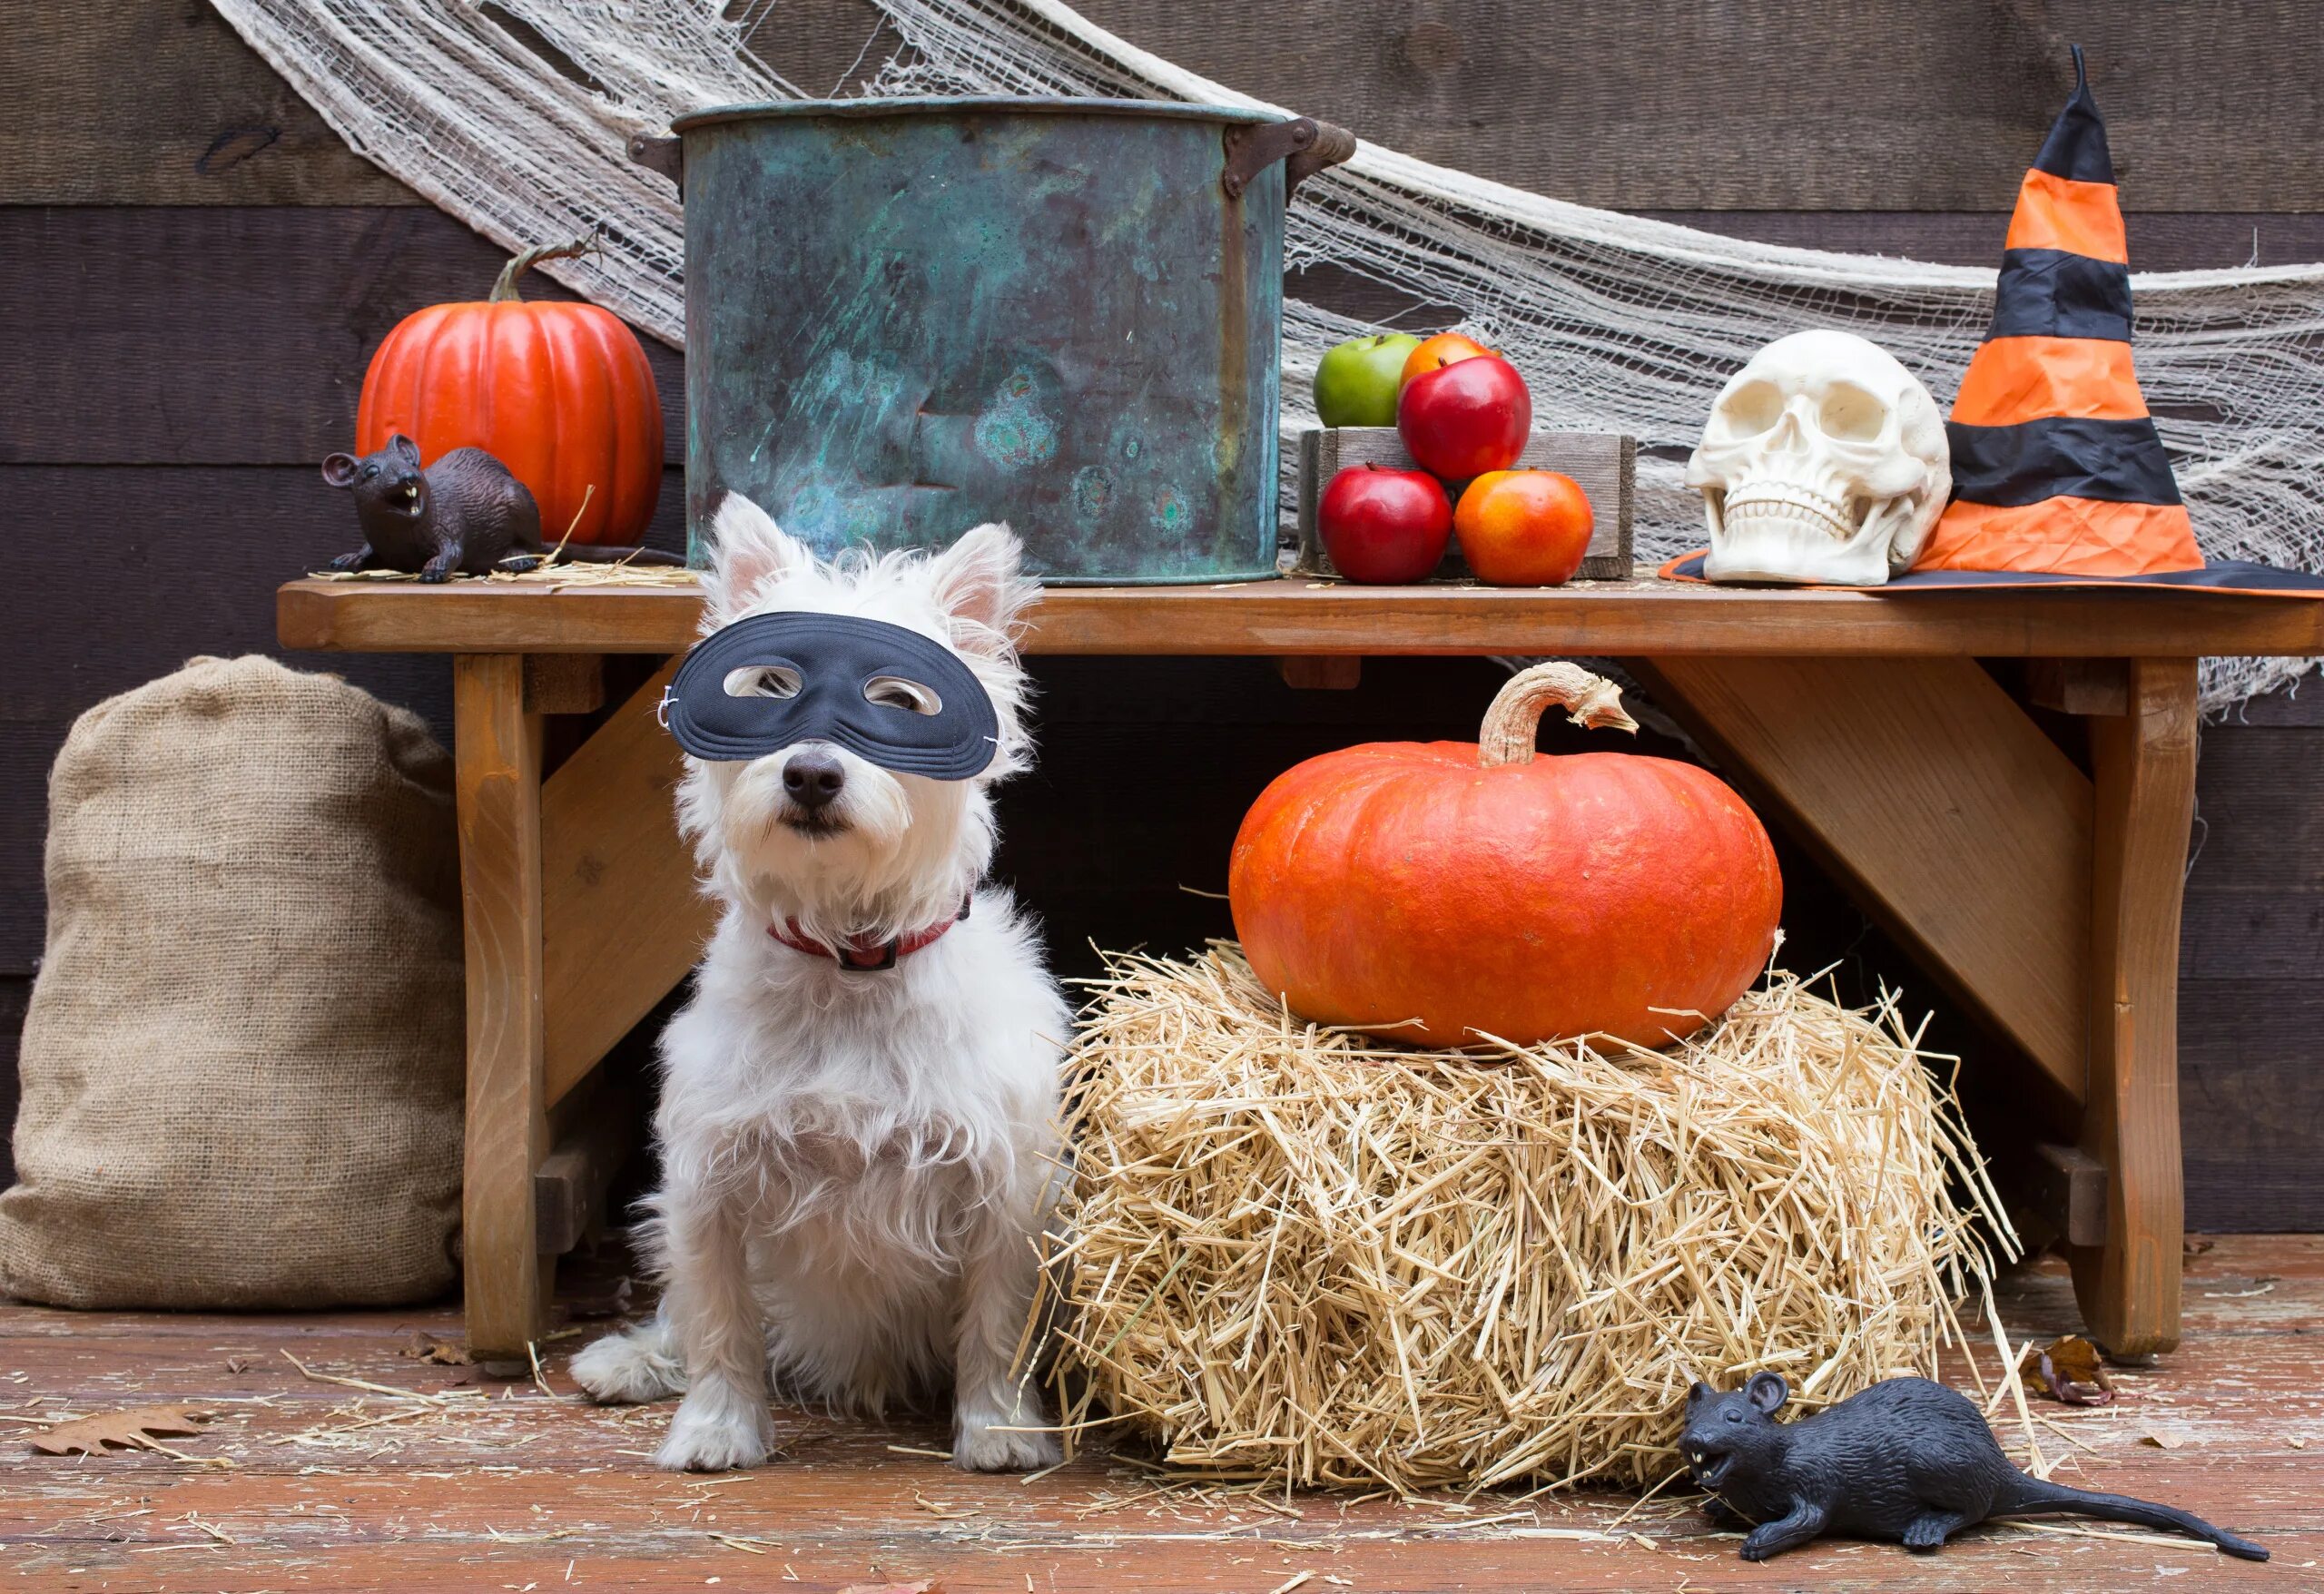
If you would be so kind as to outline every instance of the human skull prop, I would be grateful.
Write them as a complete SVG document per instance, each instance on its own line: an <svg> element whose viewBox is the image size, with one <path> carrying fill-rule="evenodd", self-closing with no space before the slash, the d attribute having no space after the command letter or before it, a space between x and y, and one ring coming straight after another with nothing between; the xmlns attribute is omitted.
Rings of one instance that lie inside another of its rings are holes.
<svg viewBox="0 0 2324 1594"><path fill-rule="evenodd" d="M1787 336L1767 346L1728 381L1714 404L1701 443L1689 459L1684 480L1703 494L1710 546L1703 574L1710 580L1873 585L1910 566L1944 508L1951 488L1949 446L1942 415L1925 387L1891 355L1858 335L1820 329Z"/></svg>

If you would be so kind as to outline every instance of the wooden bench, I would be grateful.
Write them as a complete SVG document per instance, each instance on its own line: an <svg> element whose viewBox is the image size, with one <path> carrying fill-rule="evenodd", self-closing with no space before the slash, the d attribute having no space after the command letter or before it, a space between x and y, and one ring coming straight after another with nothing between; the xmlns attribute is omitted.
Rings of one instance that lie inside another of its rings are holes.
<svg viewBox="0 0 2324 1594"><path fill-rule="evenodd" d="M2175 1037L2179 910L2193 801L2200 655L2324 654L2324 605L2181 593L1989 589L1910 596L1621 581L1542 591L1445 585L1373 589L1288 579L1219 587L1050 588L1036 606L1025 646L1032 654L1276 655L1294 685L1353 685L1364 654L1593 654L1624 659L1743 787L1834 871L1943 987L2023 1058L2024 1144L2000 1146L2041 1218L2067 1245L2086 1325L2118 1354L2163 1352L2179 1339L2181 1213ZM603 654L678 654L694 640L701 605L693 587L464 583L441 587L301 579L279 592L278 631L286 647L455 654L458 794L466 918L468 1038L465 1248L468 1333L479 1353L517 1356L542 1330L556 1252L570 1243L587 1137L551 1156L550 1113L690 968L712 919L667 814L679 757L653 714L674 660L633 694L546 781L541 775L542 718L600 708ZM1975 661L2024 658L2030 702L2088 722L2088 775Z"/></svg>

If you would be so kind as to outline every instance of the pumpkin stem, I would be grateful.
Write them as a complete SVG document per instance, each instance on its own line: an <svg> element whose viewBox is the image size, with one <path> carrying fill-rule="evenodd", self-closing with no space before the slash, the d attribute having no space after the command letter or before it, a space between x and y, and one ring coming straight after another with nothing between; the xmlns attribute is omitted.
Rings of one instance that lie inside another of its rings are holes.
<svg viewBox="0 0 2324 1594"><path fill-rule="evenodd" d="M1571 722L1590 728L1611 728L1635 733L1638 726L1622 707L1617 685L1570 662L1553 661L1531 667L1515 675L1498 692L1484 716L1480 735L1480 766L1487 769L1532 761L1539 722L1551 704L1566 710Z"/></svg>
<svg viewBox="0 0 2324 1594"><path fill-rule="evenodd" d="M487 302L510 302L522 301L516 283L521 273L545 261L576 257L600 247L598 241L594 235L562 244L536 246L516 256L504 267L487 297Z"/></svg>

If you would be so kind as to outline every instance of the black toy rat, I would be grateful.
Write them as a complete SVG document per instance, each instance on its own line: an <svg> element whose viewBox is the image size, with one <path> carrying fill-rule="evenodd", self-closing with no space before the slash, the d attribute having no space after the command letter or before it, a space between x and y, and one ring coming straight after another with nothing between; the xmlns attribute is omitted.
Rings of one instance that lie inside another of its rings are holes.
<svg viewBox="0 0 2324 1594"><path fill-rule="evenodd" d="M493 454L477 448L452 448L423 469L419 447L409 438L398 433L378 452L359 459L345 452L331 454L321 464L325 482L353 491L366 546L330 563L336 572L380 567L418 574L423 582L441 582L457 571L475 575L529 569L553 557L544 546L537 507L529 490ZM569 544L554 555L554 561L681 566L684 561L675 555L638 547Z"/></svg>
<svg viewBox="0 0 2324 1594"><path fill-rule="evenodd" d="M1723 1394L1699 1381L1690 1389L1680 1451L1697 1483L1712 1495L1708 1511L1722 1527L1755 1523L1740 1549L1745 1560L1759 1561L1828 1533L1900 1542L1912 1550L1935 1551L1958 1530L1994 1517L2065 1513L2177 1530L2245 1560L2267 1560L2270 1551L2177 1509L2122 1496L2082 1491L2032 1478L2011 1464L1976 1406L1953 1389L1921 1378L1884 1380L1821 1413L1786 1425L1773 1420L1790 1392L1783 1376L1762 1371L1738 1391Z"/></svg>

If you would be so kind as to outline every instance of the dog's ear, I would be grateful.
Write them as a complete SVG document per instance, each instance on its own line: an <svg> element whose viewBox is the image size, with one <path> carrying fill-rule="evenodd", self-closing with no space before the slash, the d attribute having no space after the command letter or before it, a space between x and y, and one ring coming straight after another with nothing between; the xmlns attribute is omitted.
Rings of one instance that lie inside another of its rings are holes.
<svg viewBox="0 0 2324 1594"><path fill-rule="evenodd" d="M705 619L714 626L728 623L747 609L760 589L769 583L812 567L814 559L804 545L783 532L773 517L750 499L732 491L724 496L711 524L711 565L704 578L706 604Z"/></svg>
<svg viewBox="0 0 2324 1594"><path fill-rule="evenodd" d="M1771 1415L1787 1402L1789 1392L1787 1382L1781 1374L1770 1372L1762 1372L1753 1375L1744 1388L1748 1402L1764 1413Z"/></svg>
<svg viewBox="0 0 2324 1594"><path fill-rule="evenodd" d="M1038 585L1019 575L1020 546L1007 524L989 523L970 530L950 547L930 556L929 570L932 594L938 605L954 622L954 643L964 651L992 655L1006 654L1012 646L1020 612L1038 592Z"/></svg>

